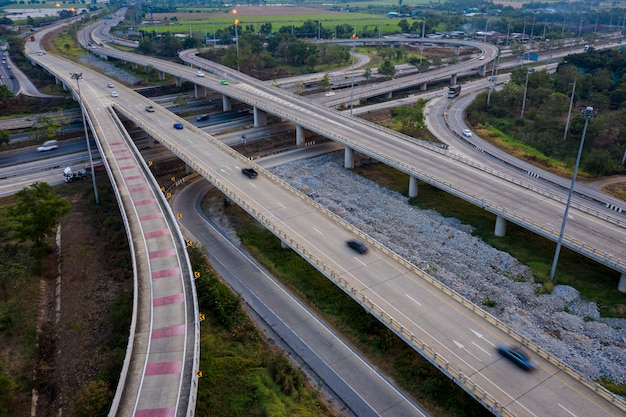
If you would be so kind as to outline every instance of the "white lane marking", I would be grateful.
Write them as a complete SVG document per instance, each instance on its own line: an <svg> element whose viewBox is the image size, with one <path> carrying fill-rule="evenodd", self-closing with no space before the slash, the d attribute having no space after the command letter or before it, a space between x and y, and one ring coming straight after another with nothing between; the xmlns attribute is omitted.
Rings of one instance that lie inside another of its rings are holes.
<svg viewBox="0 0 626 417"><path fill-rule="evenodd" d="M407 294L405 292L405 296L409 298L409 299L415 303L420 306L421 306L423 305L416 300Z"/></svg>
<svg viewBox="0 0 626 417"><path fill-rule="evenodd" d="M495 344L494 344L487 339L480 333L472 329L470 329L478 338L483 340L492 346L495 347Z"/></svg>
<svg viewBox="0 0 626 417"><path fill-rule="evenodd" d="M558 405L560 407L571 415L576 417L577 415L573 413L561 404L559 402Z"/></svg>
<svg viewBox="0 0 626 417"><path fill-rule="evenodd" d="M453 339L453 341L458 348L461 349L473 357L480 362L482 362L479 358L470 351L464 347L464 345L459 342Z"/></svg>
<svg viewBox="0 0 626 417"><path fill-rule="evenodd" d="M477 348L485 353L489 356L492 356L491 353L484 349L473 341L471 343L477 347Z"/></svg>
<svg viewBox="0 0 626 417"><path fill-rule="evenodd" d="M277 201L277 204L283 208L286 208L286 206L281 203L282 202Z"/></svg>
<svg viewBox="0 0 626 417"><path fill-rule="evenodd" d="M318 234L323 235L323 233L319 230L317 228L313 227L313 230L317 232Z"/></svg>
<svg viewBox="0 0 626 417"><path fill-rule="evenodd" d="M364 266L367 266L367 264L360 260L358 257L354 256L354 260L355 259Z"/></svg>

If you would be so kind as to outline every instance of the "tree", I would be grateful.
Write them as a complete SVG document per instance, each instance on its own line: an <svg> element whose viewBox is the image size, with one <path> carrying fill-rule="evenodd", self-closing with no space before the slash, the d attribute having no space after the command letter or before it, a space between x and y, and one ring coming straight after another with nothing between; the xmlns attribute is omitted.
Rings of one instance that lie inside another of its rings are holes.
<svg viewBox="0 0 626 417"><path fill-rule="evenodd" d="M329 86L330 86L330 79L329 74L325 74L321 80L320 81L318 85L324 89L326 91L327 91Z"/></svg>
<svg viewBox="0 0 626 417"><path fill-rule="evenodd" d="M45 239L52 234L61 218L70 212L71 208L70 204L67 200L55 194L51 186L44 182L36 182L21 190L16 194L18 201L14 206L10 207L8 211L9 215L14 217L18 224L14 233L16 238L24 242L29 241L33 244L31 250L34 256L43 255L48 251L48 246Z"/></svg>
<svg viewBox="0 0 626 417"><path fill-rule="evenodd" d="M54 116L40 116L32 126L30 132L30 137L38 142L55 138L58 134L61 128L61 126Z"/></svg>
<svg viewBox="0 0 626 417"><path fill-rule="evenodd" d="M437 68L441 66L443 62L441 57L439 56L434 56L432 60L432 64Z"/></svg>
<svg viewBox="0 0 626 417"><path fill-rule="evenodd" d="M182 107L187 105L188 104L187 100L183 94L181 93L179 93L175 99L174 101L174 105L177 107Z"/></svg>
<svg viewBox="0 0 626 417"><path fill-rule="evenodd" d="M8 144L10 140L10 135L9 130L4 129L0 129L0 145L4 144L4 143Z"/></svg>
<svg viewBox="0 0 626 417"><path fill-rule="evenodd" d="M384 61L384 62L378 69L378 73L382 75L392 76L396 74L395 66L389 61Z"/></svg>
<svg viewBox="0 0 626 417"><path fill-rule="evenodd" d="M372 72L370 67L366 67L366 68L363 73L363 77L367 80L369 81L370 80L372 76Z"/></svg>

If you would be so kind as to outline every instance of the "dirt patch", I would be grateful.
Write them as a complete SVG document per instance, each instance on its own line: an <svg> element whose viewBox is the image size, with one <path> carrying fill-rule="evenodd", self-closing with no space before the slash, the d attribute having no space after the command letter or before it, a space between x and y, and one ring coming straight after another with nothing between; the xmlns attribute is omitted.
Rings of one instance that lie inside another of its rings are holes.
<svg viewBox="0 0 626 417"><path fill-rule="evenodd" d="M60 287L55 273L46 278L41 320L37 337L38 345L38 361L35 372L35 388L38 393L37 416L68 415L72 415L73 402L87 382L102 378L113 366L107 346L113 327L110 310L112 302L124 294L133 291L132 280L127 269L128 263L124 261L130 257L127 246L116 231L100 225L111 224L111 220L102 207L90 207L86 197L81 193L69 196L73 211L61 223L61 249L60 258L53 252L46 260L50 271L58 271L56 265L60 263ZM67 187L80 187L89 189L90 182L66 184Z"/></svg>

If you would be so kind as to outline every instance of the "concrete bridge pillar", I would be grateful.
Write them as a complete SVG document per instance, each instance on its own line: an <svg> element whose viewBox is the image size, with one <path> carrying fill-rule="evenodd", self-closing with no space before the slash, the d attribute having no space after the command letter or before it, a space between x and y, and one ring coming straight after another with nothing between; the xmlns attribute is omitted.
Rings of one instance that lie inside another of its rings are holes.
<svg viewBox="0 0 626 417"><path fill-rule="evenodd" d="M458 45L454 47L454 52L455 56L458 56L460 52L460 48Z"/></svg>
<svg viewBox="0 0 626 417"><path fill-rule="evenodd" d="M253 110L254 122L254 127L259 127L268 125L267 124L267 116L266 112L263 111L256 107L255 106Z"/></svg>
<svg viewBox="0 0 626 417"><path fill-rule="evenodd" d="M450 81L450 85L456 85L457 83L457 74L453 74L451 77Z"/></svg>
<svg viewBox="0 0 626 417"><path fill-rule="evenodd" d="M479 75L482 77L484 77L486 73L486 65L484 65L479 68Z"/></svg>
<svg viewBox="0 0 626 417"><path fill-rule="evenodd" d="M222 98L223 111L228 111L232 110L232 104L231 99L229 96L223 95Z"/></svg>
<svg viewBox="0 0 626 417"><path fill-rule="evenodd" d="M387 100L391 100L392 98L392 92L390 92L386 94L386 98Z"/></svg>
<svg viewBox="0 0 626 417"><path fill-rule="evenodd" d="M427 89L427 83L422 83L424 84L421 84L419 88L420 88L420 91L426 91Z"/></svg>
<svg viewBox="0 0 626 417"><path fill-rule="evenodd" d="M190 165L186 164L185 165L185 174L188 175L193 173L194 171L192 167Z"/></svg>
<svg viewBox="0 0 626 417"><path fill-rule="evenodd" d="M354 151L352 148L346 147L344 153L344 168L350 169L354 168Z"/></svg>
<svg viewBox="0 0 626 417"><path fill-rule="evenodd" d="M178 88L179 87L182 85L182 78L180 77L175 77L175 84Z"/></svg>
<svg viewBox="0 0 626 417"><path fill-rule="evenodd" d="M304 144L305 136L305 130L302 126L298 125L296 125L296 145L299 146Z"/></svg>
<svg viewBox="0 0 626 417"><path fill-rule="evenodd" d="M500 216L496 216L496 223L495 227L494 234L497 237L504 237L506 233L506 230L507 220Z"/></svg>
<svg viewBox="0 0 626 417"><path fill-rule="evenodd" d="M281 241L281 248L284 249L288 249L289 247L282 239Z"/></svg>
<svg viewBox="0 0 626 417"><path fill-rule="evenodd" d="M207 93L206 87L196 84L194 84L194 90L195 98L199 98L206 97Z"/></svg>
<svg viewBox="0 0 626 417"><path fill-rule="evenodd" d="M151 148L153 147L155 141L153 137L152 136L148 136L148 147Z"/></svg>
<svg viewBox="0 0 626 417"><path fill-rule="evenodd" d="M418 180L415 176L410 176L409 183L409 197L416 197L418 194Z"/></svg>
<svg viewBox="0 0 626 417"><path fill-rule="evenodd" d="M131 63L131 67L134 71L135 70L137 69L137 64L135 63Z"/></svg>
<svg viewBox="0 0 626 417"><path fill-rule="evenodd" d="M158 79L161 81L163 81L165 77L165 73L161 71L158 71Z"/></svg>
<svg viewBox="0 0 626 417"><path fill-rule="evenodd" d="M623 293L626 293L626 274L624 273L623 273L620 278L620 280L618 286L618 290Z"/></svg>

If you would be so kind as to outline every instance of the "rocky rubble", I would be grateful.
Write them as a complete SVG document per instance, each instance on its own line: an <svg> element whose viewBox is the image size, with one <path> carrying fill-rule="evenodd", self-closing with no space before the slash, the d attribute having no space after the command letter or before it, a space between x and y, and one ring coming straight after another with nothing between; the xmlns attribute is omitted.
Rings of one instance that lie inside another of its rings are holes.
<svg viewBox="0 0 626 417"><path fill-rule="evenodd" d="M420 268L475 304L484 308L522 336L590 379L606 378L617 383L626 383L626 319L601 318L595 303L584 300L575 288L558 284L551 294L536 295L537 284L533 283L531 270L506 253L497 250L470 234L471 228L455 219L445 218L433 211L418 209L409 205L406 197L382 187L343 168L341 155L333 154L283 165L270 170L275 174ZM485 307L484 302L488 299L496 303L493 307Z"/></svg>

